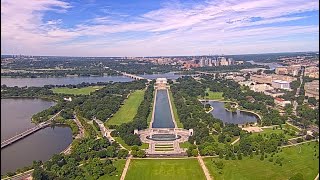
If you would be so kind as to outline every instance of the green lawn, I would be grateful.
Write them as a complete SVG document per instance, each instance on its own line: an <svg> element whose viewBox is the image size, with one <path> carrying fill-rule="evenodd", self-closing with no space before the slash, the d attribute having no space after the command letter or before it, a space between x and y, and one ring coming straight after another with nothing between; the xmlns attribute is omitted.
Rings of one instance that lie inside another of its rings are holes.
<svg viewBox="0 0 320 180"><path fill-rule="evenodd" d="M130 94L129 98L125 100L124 105L122 105L120 109L114 114L112 118L109 119L106 123L107 127L109 125L120 125L127 122L132 121L137 112L139 106L143 100L144 96L144 90L138 90Z"/></svg>
<svg viewBox="0 0 320 180"><path fill-rule="evenodd" d="M114 137L115 140L125 148L128 150L132 150L131 149L132 146L127 145L122 138L118 137ZM149 144L147 143L142 143L142 144L140 147L139 145L140 149L148 149L149 148Z"/></svg>
<svg viewBox="0 0 320 180"><path fill-rule="evenodd" d="M257 135L259 134L263 135L265 134L270 135L272 133L278 134L283 133L284 135L284 131L283 129L281 130L280 128L272 130L274 129L272 128L261 128L264 130L261 132L257 132L253 133L253 135ZM296 137L294 136L292 136L287 133L286 135L285 133L285 137L289 139L292 138Z"/></svg>
<svg viewBox="0 0 320 180"><path fill-rule="evenodd" d="M53 93L64 94L82 95L89 95L90 93L100 89L104 87L102 86L88 86L90 87L78 88L66 88L68 87L54 88L52 89Z"/></svg>
<svg viewBox="0 0 320 180"><path fill-rule="evenodd" d="M106 175L100 177L99 180L119 180L121 176L123 169L125 165L126 160L124 159L117 159L119 160L114 160L113 163L113 165L117 168L115 173L112 176Z"/></svg>
<svg viewBox="0 0 320 180"><path fill-rule="evenodd" d="M217 167L212 163L212 159L216 160L216 161L221 159L217 158L204 158L204 161L211 174L215 180L229 179L227 180L252 180L250 179L261 180L269 179L276 180L286 180L295 174L299 172L303 174L305 180L314 179L318 173L319 167L319 160L314 154L315 149L318 157L319 153L319 147L318 143L313 142L308 145L308 143L295 147L287 147L282 149L283 151L278 153L279 157L283 157L282 166L278 164L274 165L276 154L273 162L269 162L270 155L261 162L260 157L255 155L253 159L248 158L250 157L245 157L241 160L222 160L224 165L222 172L223 173L219 175ZM316 145L316 148L313 147Z"/></svg>
<svg viewBox="0 0 320 180"><path fill-rule="evenodd" d="M210 91L207 87L206 92L207 94L208 92L208 96L205 96L205 99L212 100L222 100L224 99L222 95L223 95L223 92L214 92ZM198 96L198 98L203 98L199 96Z"/></svg>
<svg viewBox="0 0 320 180"><path fill-rule="evenodd" d="M171 102L173 112L176 123L178 128L183 128L183 125L180 121L177 111L174 101L174 99L172 95L172 93L169 89L168 92L169 90L169 94Z"/></svg>
<svg viewBox="0 0 320 180"><path fill-rule="evenodd" d="M180 148L190 148L188 147L192 144L187 141L179 144Z"/></svg>
<svg viewBox="0 0 320 180"><path fill-rule="evenodd" d="M131 162L125 179L128 180L151 180L149 179L156 180L205 180L204 174L197 160L198 159L139 159L133 159Z"/></svg>

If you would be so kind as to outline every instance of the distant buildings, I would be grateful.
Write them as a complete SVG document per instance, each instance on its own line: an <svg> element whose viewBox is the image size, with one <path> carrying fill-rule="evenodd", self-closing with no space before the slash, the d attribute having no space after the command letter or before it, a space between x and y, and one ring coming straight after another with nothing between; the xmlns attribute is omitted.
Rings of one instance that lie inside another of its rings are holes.
<svg viewBox="0 0 320 180"><path fill-rule="evenodd" d="M219 57L199 57L195 58L191 59L193 60L184 61L183 64L183 68L190 69L190 68L199 67L205 67L222 66L226 66L239 64L243 64L243 61L234 61L233 58Z"/></svg>
<svg viewBox="0 0 320 180"><path fill-rule="evenodd" d="M312 78L319 78L319 67L313 66L309 66L311 67L306 67L304 73L304 75L309 77Z"/></svg>
<svg viewBox="0 0 320 180"><path fill-rule="evenodd" d="M298 65L295 65L291 66L278 67L275 69L275 73L281 75L288 75L297 76L301 68L302 67Z"/></svg>
<svg viewBox="0 0 320 180"><path fill-rule="evenodd" d="M251 74L250 79L253 81L257 83L264 84L268 84L272 85L272 83L274 80L278 80L287 81L289 83L297 79L294 77L282 75L273 74L269 75L264 74L260 75L254 74L256 75L252 75Z"/></svg>
<svg viewBox="0 0 320 180"><path fill-rule="evenodd" d="M316 97L314 98L319 99L319 80L313 80L315 81L305 83L304 89L305 91L305 96L312 97Z"/></svg>

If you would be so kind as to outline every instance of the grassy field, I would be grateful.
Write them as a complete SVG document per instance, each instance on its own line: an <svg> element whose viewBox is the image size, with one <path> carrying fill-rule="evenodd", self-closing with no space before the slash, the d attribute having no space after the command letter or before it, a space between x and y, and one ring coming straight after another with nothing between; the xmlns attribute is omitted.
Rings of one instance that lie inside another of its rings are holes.
<svg viewBox="0 0 320 180"><path fill-rule="evenodd" d="M187 141L179 144L180 148L190 148L188 147L192 144Z"/></svg>
<svg viewBox="0 0 320 180"><path fill-rule="evenodd" d="M128 150L132 150L131 149L132 146L127 145L122 138L118 137L114 137L115 140L124 147ZM138 147L140 147L140 149L148 149L149 148L149 144L147 143L142 143L142 145Z"/></svg>
<svg viewBox="0 0 320 180"><path fill-rule="evenodd" d="M260 132L253 133L253 135L257 135L259 134L263 135L265 134L270 135L272 133L278 134L283 133L284 135L284 131L283 129L281 130L280 128L272 130L274 129L272 128L263 128L263 130L264 131ZM285 134L285 137L289 139L292 138L293 138L296 136L292 136L288 134Z"/></svg>
<svg viewBox="0 0 320 180"><path fill-rule="evenodd" d="M117 169L114 175L111 176L107 175L102 176L97 180L119 180L121 176L123 169L125 165L126 160L124 159L118 159L120 160L113 161L114 166L117 168Z"/></svg>
<svg viewBox="0 0 320 180"><path fill-rule="evenodd" d="M224 99L222 95L223 95L223 92L213 92L208 89L206 89L206 93L208 93L208 96L205 96L205 99L212 100L222 100ZM203 98L199 96L198 96L198 98Z"/></svg>
<svg viewBox="0 0 320 180"><path fill-rule="evenodd" d="M143 100L144 96L144 90L137 90L130 95L128 99L126 99L123 106L114 114L112 118L109 119L106 123L107 127L109 125L120 125L123 123L129 122L129 121L133 120L133 119L137 112L139 106Z"/></svg>
<svg viewBox="0 0 320 180"><path fill-rule="evenodd" d="M205 178L204 174L197 160L198 159L154 159L156 160L150 159L133 159L131 162L125 180L147 180L151 179L154 180L168 180L172 179L177 180L204 180Z"/></svg>
<svg viewBox="0 0 320 180"><path fill-rule="evenodd" d="M221 160L218 158L204 158L205 163L211 174L215 180L229 179L227 180L252 180L250 179L261 180L269 179L276 180L286 180L298 172L302 173L305 179L314 179L318 173L319 167L319 160L314 154L316 149L316 155L319 156L319 147L318 143L313 142L308 145L308 143L294 147L287 147L282 149L283 151L278 153L279 158L283 157L282 166L278 164L274 164L276 155L273 162L269 162L270 155L262 161L260 160L260 156L254 156L252 160L248 157L245 157L241 160L222 160L224 165L222 172L222 174L218 174L218 170L212 162L212 159L217 160ZM313 147L316 145L316 148Z"/></svg>
<svg viewBox="0 0 320 180"><path fill-rule="evenodd" d="M174 99L173 98L172 93L169 89L169 94L171 102L172 108L172 109L176 123L178 127L179 128L183 128L183 125L180 121L177 111L176 107L174 103Z"/></svg>
<svg viewBox="0 0 320 180"><path fill-rule="evenodd" d="M102 86L88 86L90 87L78 88L66 88L68 87L54 88L52 89L53 93L64 94L82 95L89 95L90 93L100 89L104 87Z"/></svg>

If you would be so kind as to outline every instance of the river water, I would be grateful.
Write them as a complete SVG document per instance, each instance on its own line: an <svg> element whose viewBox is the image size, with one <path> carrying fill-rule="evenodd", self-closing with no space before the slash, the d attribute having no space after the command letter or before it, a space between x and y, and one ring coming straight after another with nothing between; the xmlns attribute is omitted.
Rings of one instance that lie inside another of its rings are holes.
<svg viewBox="0 0 320 180"><path fill-rule="evenodd" d="M72 141L72 133L70 128L63 126L56 126L54 127L49 127L40 130L2 149L1 150L1 174L4 174L8 172L12 172L19 168L31 165L33 160L40 160L45 161L49 159L53 154L62 152L63 150L67 148ZM12 99L1 99L1 141L9 138L30 128L35 126L35 124L31 123L31 118L33 114L48 108L54 104L54 102L47 101L39 99L21 98L16 98Z"/></svg>
<svg viewBox="0 0 320 180"><path fill-rule="evenodd" d="M257 122L258 118L259 119L255 114L238 110L236 112L232 112L228 111L224 108L224 102L214 101L209 101L209 104L214 108L211 112L212 115L216 118L220 119L225 123L241 124L245 124L247 122Z"/></svg>
<svg viewBox="0 0 320 180"><path fill-rule="evenodd" d="M173 80L177 79L183 76L180 74L174 74L174 72L168 72L170 73L156 74L151 74L139 75L139 76L149 79L165 78Z"/></svg>
<svg viewBox="0 0 320 180"><path fill-rule="evenodd" d="M26 86L30 86L41 87L45 85L62 85L75 84L79 84L83 82L91 83L104 82L111 82L109 81L118 82L128 82L133 81L133 79L125 76L104 76L100 77L72 77L42 78L9 78L1 77L1 85L5 84L6 85L11 87L14 86L22 87Z"/></svg>
<svg viewBox="0 0 320 180"><path fill-rule="evenodd" d="M154 116L154 120L152 124L152 128L174 128L175 126L173 121L171 112L169 102L167 91L166 89L161 89L157 90L156 100Z"/></svg>

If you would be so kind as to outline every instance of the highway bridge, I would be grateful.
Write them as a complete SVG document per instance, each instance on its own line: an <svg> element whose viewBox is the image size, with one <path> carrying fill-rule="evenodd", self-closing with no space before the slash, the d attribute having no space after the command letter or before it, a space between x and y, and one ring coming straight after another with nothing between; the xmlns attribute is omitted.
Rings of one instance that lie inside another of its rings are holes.
<svg viewBox="0 0 320 180"><path fill-rule="evenodd" d="M38 125L27 130L8 139L2 142L1 143L1 149L21 139L22 139L35 132L50 125L52 120L57 116L59 115L62 110L60 111L48 120L39 124Z"/></svg>

